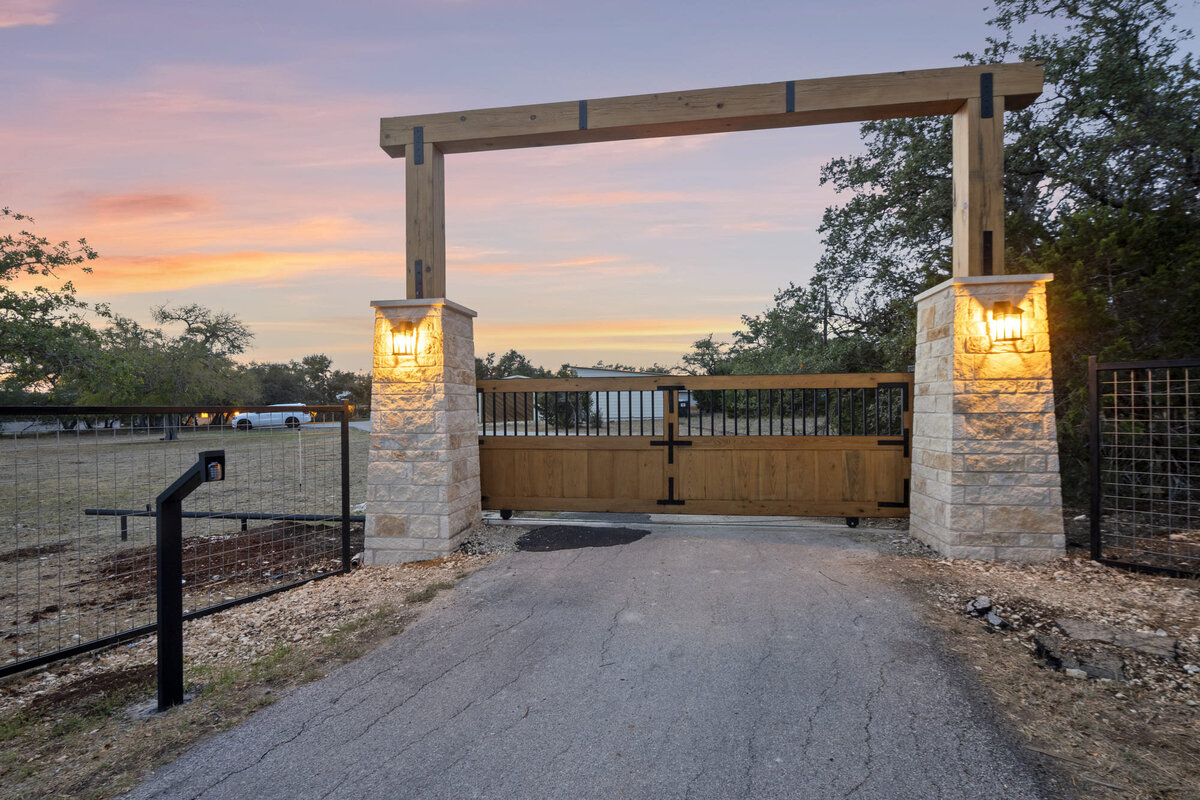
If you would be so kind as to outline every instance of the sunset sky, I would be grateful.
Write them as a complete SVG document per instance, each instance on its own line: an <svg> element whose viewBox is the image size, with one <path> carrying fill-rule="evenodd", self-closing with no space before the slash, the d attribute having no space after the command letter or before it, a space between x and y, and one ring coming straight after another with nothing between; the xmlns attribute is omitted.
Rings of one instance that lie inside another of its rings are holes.
<svg viewBox="0 0 1200 800"><path fill-rule="evenodd" d="M404 297L404 166L378 149L379 117L951 65L957 53L982 50L988 15L982 3L942 0L723 3L677 2L422 0L410 2L0 0L0 42L5 74L0 93L0 204L37 218L37 231L54 239L86 236L103 257L76 282L81 294L143 321L159 302L197 302L239 314L256 334L252 360L288 360L323 351L343 370L369 367L372 301ZM675 364L691 342L711 332L727 339L742 315L766 309L778 287L806 280L820 249L816 228L834 194L818 182L820 164L858 148L857 125L833 126L447 156L448 297L476 310L476 353L516 348L547 367L608 361ZM1179 21L1195 25L1196 9L1190 4Z"/></svg>

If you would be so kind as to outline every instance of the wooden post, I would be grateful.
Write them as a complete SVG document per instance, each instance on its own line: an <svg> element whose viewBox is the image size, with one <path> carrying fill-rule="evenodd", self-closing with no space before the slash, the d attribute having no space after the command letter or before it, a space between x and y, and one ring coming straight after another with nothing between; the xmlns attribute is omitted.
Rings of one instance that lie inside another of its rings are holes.
<svg viewBox="0 0 1200 800"><path fill-rule="evenodd" d="M407 297L411 299L445 297L445 222L444 156L434 143L424 143L422 134L416 133L415 142L406 149L406 211Z"/></svg>
<svg viewBox="0 0 1200 800"><path fill-rule="evenodd" d="M955 277L1004 274L1004 173L1003 128L1004 96L989 97L991 89L985 84L982 97L970 97L953 116L953 273Z"/></svg>

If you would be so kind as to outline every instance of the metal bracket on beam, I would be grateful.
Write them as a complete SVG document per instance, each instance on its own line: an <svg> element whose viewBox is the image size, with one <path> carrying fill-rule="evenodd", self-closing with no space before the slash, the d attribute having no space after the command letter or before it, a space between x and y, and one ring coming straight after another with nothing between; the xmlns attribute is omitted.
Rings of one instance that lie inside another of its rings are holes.
<svg viewBox="0 0 1200 800"><path fill-rule="evenodd" d="M994 117L994 77L992 72L985 72L980 74L980 116L985 119Z"/></svg>
<svg viewBox="0 0 1200 800"><path fill-rule="evenodd" d="M795 81L786 81L786 112L791 113L795 112Z"/></svg>
<svg viewBox="0 0 1200 800"><path fill-rule="evenodd" d="M579 100L579 130L588 130L588 100Z"/></svg>

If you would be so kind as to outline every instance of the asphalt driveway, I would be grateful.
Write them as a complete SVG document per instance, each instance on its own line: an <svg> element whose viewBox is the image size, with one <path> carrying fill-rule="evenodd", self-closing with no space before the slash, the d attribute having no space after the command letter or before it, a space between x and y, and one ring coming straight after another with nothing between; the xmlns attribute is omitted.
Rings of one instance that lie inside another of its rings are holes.
<svg viewBox="0 0 1200 800"><path fill-rule="evenodd" d="M954 798L1037 798L1048 794L975 699L971 677L943 656L901 597L873 575L880 558L846 539L843 528L651 526L651 535L623 546L512 554L473 574L416 625L367 656L294 693L235 729L199 745L127 796L134 798L726 798Z"/></svg>

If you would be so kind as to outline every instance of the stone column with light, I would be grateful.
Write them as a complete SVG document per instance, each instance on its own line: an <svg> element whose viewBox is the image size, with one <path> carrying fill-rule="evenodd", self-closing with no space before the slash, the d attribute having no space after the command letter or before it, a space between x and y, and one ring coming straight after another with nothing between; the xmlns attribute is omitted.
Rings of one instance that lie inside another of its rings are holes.
<svg viewBox="0 0 1200 800"><path fill-rule="evenodd" d="M1063 556L1065 547L1045 286L1053 275L958 276L918 295L910 533L942 554L949 557L1033 561Z"/></svg>
<svg viewBox="0 0 1200 800"><path fill-rule="evenodd" d="M367 470L365 562L383 564L433 559L450 553L481 517L473 336L473 311L443 298L375 301L375 322L370 451Z"/></svg>

